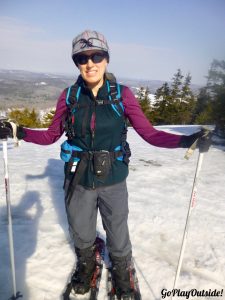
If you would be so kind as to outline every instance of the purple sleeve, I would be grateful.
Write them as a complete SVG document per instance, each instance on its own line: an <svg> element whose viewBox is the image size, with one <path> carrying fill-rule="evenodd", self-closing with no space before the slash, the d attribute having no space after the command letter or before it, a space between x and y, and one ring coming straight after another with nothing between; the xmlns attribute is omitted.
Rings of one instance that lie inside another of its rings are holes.
<svg viewBox="0 0 225 300"><path fill-rule="evenodd" d="M128 87L124 87L122 91L122 95L125 112L125 116L128 118L131 124L136 131L144 140L153 145L158 147L171 148L178 148L181 135L178 135L169 133L155 129L145 116L137 100L134 95Z"/></svg>
<svg viewBox="0 0 225 300"><path fill-rule="evenodd" d="M24 138L24 141L42 145L48 145L52 144L58 140L62 135L64 131L63 125L66 115L67 110L65 98L66 98L66 92L64 91L60 96L57 103L55 115L54 115L52 123L47 130L36 130L32 129L24 128L26 135Z"/></svg>

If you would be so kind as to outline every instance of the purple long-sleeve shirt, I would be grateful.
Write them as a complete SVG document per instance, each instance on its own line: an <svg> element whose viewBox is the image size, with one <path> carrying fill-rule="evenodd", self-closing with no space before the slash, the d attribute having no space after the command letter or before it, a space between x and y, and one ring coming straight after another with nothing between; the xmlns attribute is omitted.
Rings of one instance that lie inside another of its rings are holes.
<svg viewBox="0 0 225 300"><path fill-rule="evenodd" d="M181 136L169 133L155 129L145 116L137 100L134 95L128 87L124 87L122 91L122 96L125 113L125 115L129 120L133 127L140 136L146 141L151 144L155 146L167 148L178 148ZM24 128L26 135L24 139L26 142L30 142L42 145L48 145L53 143L57 141L62 135L64 131L63 124L66 117L67 112L66 99L66 93L67 92L63 91L59 98L57 103L56 110L52 123L47 130L36 130Z"/></svg>

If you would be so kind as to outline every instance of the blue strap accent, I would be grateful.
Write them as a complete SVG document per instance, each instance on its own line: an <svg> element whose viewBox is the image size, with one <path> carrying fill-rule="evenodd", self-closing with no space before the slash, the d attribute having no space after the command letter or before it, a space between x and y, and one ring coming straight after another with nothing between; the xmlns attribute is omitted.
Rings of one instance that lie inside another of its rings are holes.
<svg viewBox="0 0 225 300"><path fill-rule="evenodd" d="M113 109L117 114L118 116L122 116L121 115L118 110L117 111L116 105L112 104L111 105Z"/></svg>
<svg viewBox="0 0 225 300"><path fill-rule="evenodd" d="M81 90L81 86L78 87L80 88L78 88L76 96L77 102L79 101L79 98Z"/></svg>
<svg viewBox="0 0 225 300"><path fill-rule="evenodd" d="M120 151L122 148L120 145L118 146L113 150L116 151ZM122 161L123 161L123 156L120 156L116 158L117 160Z"/></svg>
<svg viewBox="0 0 225 300"><path fill-rule="evenodd" d="M80 91L81 93L81 88L79 85L76 95L76 99L77 103L79 101ZM76 109L74 107L72 110L72 113L75 113Z"/></svg>
<svg viewBox="0 0 225 300"><path fill-rule="evenodd" d="M121 146L120 145L118 146L113 150L116 151L120 151L121 150Z"/></svg>
<svg viewBox="0 0 225 300"><path fill-rule="evenodd" d="M80 151L83 151L80 147L73 145L72 146L72 150L78 151L82 152Z"/></svg>
<svg viewBox="0 0 225 300"><path fill-rule="evenodd" d="M117 99L120 99L121 97L121 93L120 86L117 82L117 90L118 94L117 95ZM124 113L124 106L121 100L119 104L120 105Z"/></svg>
<svg viewBox="0 0 225 300"><path fill-rule="evenodd" d="M69 100L69 98L71 91L72 86L71 85L68 89L66 99L66 104L69 105L71 104ZM76 100L78 103L80 94L81 90L81 87L79 86L77 90L76 96ZM74 107L72 111L74 113L76 110Z"/></svg>
<svg viewBox="0 0 225 300"><path fill-rule="evenodd" d="M117 90L118 94L117 95L117 99L121 98L121 93L120 86L117 82ZM119 104L120 105L124 113L124 106L121 100Z"/></svg>
<svg viewBox="0 0 225 300"><path fill-rule="evenodd" d="M108 80L106 81L107 85L107 89L109 94L109 100L112 101L112 98L110 94L110 85ZM111 105L113 109L119 117L120 115L121 117L121 115L117 109L117 108L115 104L111 104ZM117 92L119 90L119 94L120 94L120 89L119 89L118 88L118 84L117 87ZM118 93L116 99L117 97L117 99L121 97L118 97Z"/></svg>
<svg viewBox="0 0 225 300"><path fill-rule="evenodd" d="M65 141L61 144L61 151L60 155L61 159L65 162L69 162L71 159L71 158L73 151L80 151L78 152L84 151L79 147L74 145L70 145L67 140ZM80 159L76 157L73 157L73 162L77 162L81 160Z"/></svg>
<svg viewBox="0 0 225 300"><path fill-rule="evenodd" d="M110 85L108 80L106 82L107 86L107 90L109 94L110 92ZM110 100L111 100L111 99L110 98Z"/></svg>
<svg viewBox="0 0 225 300"><path fill-rule="evenodd" d="M117 82L117 90L118 94L117 95L117 99L121 98L120 86Z"/></svg>
<svg viewBox="0 0 225 300"><path fill-rule="evenodd" d="M69 97L71 89L71 86L70 86L67 92L66 100L66 104L69 105L70 104L69 101Z"/></svg>
<svg viewBox="0 0 225 300"><path fill-rule="evenodd" d="M68 89L66 99L66 104L69 105L70 104L69 99L70 94L72 86L71 85ZM76 94L76 98L77 102L78 102L81 90L81 87L79 86Z"/></svg>

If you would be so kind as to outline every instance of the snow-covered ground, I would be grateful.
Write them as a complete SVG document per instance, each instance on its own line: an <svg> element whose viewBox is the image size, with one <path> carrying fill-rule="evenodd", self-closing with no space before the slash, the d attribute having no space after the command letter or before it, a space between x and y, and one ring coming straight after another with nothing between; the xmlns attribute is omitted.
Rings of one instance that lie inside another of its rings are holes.
<svg viewBox="0 0 225 300"><path fill-rule="evenodd" d="M8 145L11 197L14 236L17 288L23 295L23 300L55 300L60 299L68 276L75 260L72 244L67 229L67 222L64 208L63 181L63 163L59 157L59 146L63 139L50 146L40 146L23 142L20 148L14 148L13 141L9 140ZM192 186L197 159L197 150L188 162L184 159L185 149L175 149L171 150L153 147L141 139L133 129L129 129L128 137L132 151L132 159L130 165L130 173L127 181L129 192L129 225L135 263L142 293L143 300L162 300L161 289L172 290ZM204 157L198 185L197 204L191 216L188 239L178 287L185 292L192 289L203 290L216 289L223 294L218 297L199 297L199 299L225 299L225 171L225 148L214 145ZM7 300L12 294L12 284L10 266L7 227L7 216L5 200L4 177L2 154L2 146L0 146L1 165L0 172L0 300ZM193 133L195 127L162 127L158 129L181 133ZM106 299L104 272L99 296L99 300ZM104 237L104 232L99 217L98 222L98 230Z"/></svg>

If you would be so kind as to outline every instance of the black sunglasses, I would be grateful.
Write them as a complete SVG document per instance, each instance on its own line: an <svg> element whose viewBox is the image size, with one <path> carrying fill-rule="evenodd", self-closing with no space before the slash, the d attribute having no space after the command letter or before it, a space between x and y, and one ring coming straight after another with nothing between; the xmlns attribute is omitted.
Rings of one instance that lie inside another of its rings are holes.
<svg viewBox="0 0 225 300"><path fill-rule="evenodd" d="M79 64L82 65L87 64L89 59L91 59L93 63L99 63L103 61L103 59L108 57L107 53L97 52L95 53L94 53L90 55L81 54L75 55L73 59L74 59L75 64Z"/></svg>

